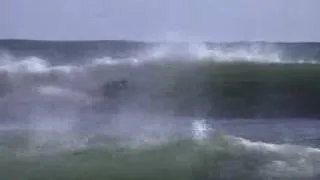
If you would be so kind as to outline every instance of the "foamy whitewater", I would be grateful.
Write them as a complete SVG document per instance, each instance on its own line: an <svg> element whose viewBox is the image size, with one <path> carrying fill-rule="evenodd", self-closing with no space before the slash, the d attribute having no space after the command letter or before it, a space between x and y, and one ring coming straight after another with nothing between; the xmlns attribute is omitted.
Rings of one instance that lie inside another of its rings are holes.
<svg viewBox="0 0 320 180"><path fill-rule="evenodd" d="M316 67L318 63L315 59L282 59L281 51L264 52L259 50L214 48L210 49L203 45L194 44L186 46L173 46L169 45L155 46L146 50L137 52L136 56L121 58L106 56L76 61L57 63L36 54L19 57L14 51L4 50L0 59L0 115L1 119L0 134L0 179L62 179L86 179L90 180L107 179L111 180L115 179L171 179L180 180L252 179L256 180L283 179L316 180L320 178L320 132L320 121L308 118L280 118L265 118L263 113L256 109L258 116L248 118L242 117L243 110L253 114L251 109L242 110L244 104L232 109L235 113L232 119L227 111L225 117L219 114L215 116L214 112L219 106L218 100L213 103L208 101L211 92L219 92L217 88L202 91L203 84L211 83L209 75L219 79L215 71L208 68L217 64L251 63L256 64L299 64ZM116 102L105 100L99 93L104 83L124 79L128 81L128 89ZM249 69L246 65L239 64L239 69L243 66Z"/></svg>

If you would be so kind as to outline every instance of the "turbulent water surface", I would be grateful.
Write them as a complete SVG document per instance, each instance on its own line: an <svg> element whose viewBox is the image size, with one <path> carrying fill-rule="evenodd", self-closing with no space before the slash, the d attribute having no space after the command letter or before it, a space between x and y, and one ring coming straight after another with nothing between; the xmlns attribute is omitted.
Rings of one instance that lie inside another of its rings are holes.
<svg viewBox="0 0 320 180"><path fill-rule="evenodd" d="M239 180L267 180L271 179L284 180L316 180L320 178L320 123L317 119L320 114L320 98L319 67L320 45L315 43L272 43L190 44L181 43L171 44L153 44L119 41L81 42L8 41L0 41L0 115L1 119L0 134L0 179L100 180L104 179L115 180L173 179L178 180ZM128 82L127 88L116 97L102 97L103 84L124 79Z"/></svg>

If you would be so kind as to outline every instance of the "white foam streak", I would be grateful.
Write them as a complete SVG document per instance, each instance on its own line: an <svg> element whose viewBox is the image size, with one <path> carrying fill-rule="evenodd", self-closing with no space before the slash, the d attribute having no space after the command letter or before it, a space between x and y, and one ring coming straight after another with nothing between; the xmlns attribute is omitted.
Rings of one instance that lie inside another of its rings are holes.
<svg viewBox="0 0 320 180"><path fill-rule="evenodd" d="M261 173L266 175L269 177L313 177L319 173L320 173L320 169L314 168L319 166L320 158L320 149L315 148L284 144L279 145L275 144L260 142L254 142L244 138L227 135L223 137L229 142L227 143L231 145L231 149L236 149L241 153L249 154L253 156L258 156L265 159L262 159L267 162L264 166L260 167Z"/></svg>
<svg viewBox="0 0 320 180"><path fill-rule="evenodd" d="M119 62L109 57L104 57L106 58L101 58L93 60L92 63L93 66L106 65L115 65L119 64Z"/></svg>
<svg viewBox="0 0 320 180"><path fill-rule="evenodd" d="M243 61L246 62L267 63L280 63L282 62L278 53L271 53L265 54L257 52L251 52L244 50L239 50L228 52L224 52L226 51L215 49L217 50L214 50L210 51L210 57L213 57L216 61L221 62L235 62L239 61L239 62Z"/></svg>
<svg viewBox="0 0 320 180"><path fill-rule="evenodd" d="M41 73L45 72L48 68L49 65L48 64L45 60L35 57L31 57L21 61L15 62L8 62L0 66L1 71L2 70L5 70L9 72L18 72L23 73L21 72L34 73Z"/></svg>
<svg viewBox="0 0 320 180"><path fill-rule="evenodd" d="M6 71L10 73L29 74L29 73L34 74L38 74L47 73L51 71L53 72L66 73L68 73L67 74L79 69L77 66L67 65L53 66L47 61L43 59L36 57L30 57L24 59L20 61L11 61L13 60L2 61L2 63L0 66L0 71Z"/></svg>
<svg viewBox="0 0 320 180"><path fill-rule="evenodd" d="M87 98L85 95L73 90L56 86L48 85L46 86L41 86L37 87L37 92L41 95L49 96L53 96L60 97L65 99L67 98L71 99L76 99L79 101L83 101Z"/></svg>
<svg viewBox="0 0 320 180"><path fill-rule="evenodd" d="M223 147L220 147L219 142L213 141L214 146L218 146L221 150L226 151L231 151L232 154L236 153L244 157L248 155L257 158L262 158L262 161L267 162L259 168L260 173L264 174L267 177L299 177L303 178L308 177L313 177L320 173L320 168L316 168L320 166L320 149L316 148L307 147L287 144L276 144L261 142L255 142L244 138L226 134L216 133L217 131L211 128L206 124L205 120L195 120L192 124L192 130L193 136L196 141L212 143L212 139L206 137L210 137L209 134L213 134L218 139L223 141Z"/></svg>

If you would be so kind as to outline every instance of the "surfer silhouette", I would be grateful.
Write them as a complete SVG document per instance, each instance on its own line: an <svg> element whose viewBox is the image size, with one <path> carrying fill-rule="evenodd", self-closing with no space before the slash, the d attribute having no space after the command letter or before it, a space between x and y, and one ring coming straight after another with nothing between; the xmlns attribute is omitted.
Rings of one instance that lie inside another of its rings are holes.
<svg viewBox="0 0 320 180"><path fill-rule="evenodd" d="M126 80L120 80L116 81L113 81L104 83L101 87L99 91L100 96L100 100L94 105L94 109L99 112L112 112L114 113L118 111L124 97L124 91L128 89L128 81Z"/></svg>
<svg viewBox="0 0 320 180"><path fill-rule="evenodd" d="M96 92L98 96L98 100L91 104L90 105L90 109L87 105L80 109L79 113L80 119L79 130L81 131L87 129L92 126L99 126L107 123L120 111L121 105L125 99L125 95L123 92L128 89L128 80L117 80L116 81L106 82L98 88Z"/></svg>
<svg viewBox="0 0 320 180"><path fill-rule="evenodd" d="M114 81L105 83L102 87L102 96L105 98L115 98L119 97L122 92L128 88L128 81L126 80L122 80L118 81Z"/></svg>
<svg viewBox="0 0 320 180"><path fill-rule="evenodd" d="M0 72L0 97L3 97L8 94L13 90L12 84L10 83L9 76L6 72Z"/></svg>

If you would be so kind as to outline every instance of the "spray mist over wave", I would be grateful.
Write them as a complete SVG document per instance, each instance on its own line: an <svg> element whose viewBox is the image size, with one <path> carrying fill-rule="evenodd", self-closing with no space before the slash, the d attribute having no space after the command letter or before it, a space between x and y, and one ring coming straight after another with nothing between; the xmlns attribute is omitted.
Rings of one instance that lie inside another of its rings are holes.
<svg viewBox="0 0 320 180"><path fill-rule="evenodd" d="M138 56L140 60L148 61L153 60L166 61L164 60L179 61L200 61L207 61L224 63L227 62L242 62L265 63L306 63L315 64L319 63L315 60L299 59L291 60L293 59L286 59L283 52L279 49L274 48L270 48L266 50L262 48L258 45L250 47L240 47L228 48L218 45L211 47L206 44L202 43L191 43L187 44L173 43L166 44L161 44L156 46L145 51Z"/></svg>

